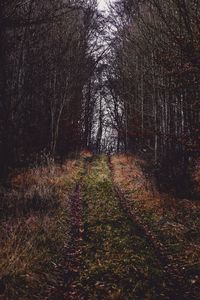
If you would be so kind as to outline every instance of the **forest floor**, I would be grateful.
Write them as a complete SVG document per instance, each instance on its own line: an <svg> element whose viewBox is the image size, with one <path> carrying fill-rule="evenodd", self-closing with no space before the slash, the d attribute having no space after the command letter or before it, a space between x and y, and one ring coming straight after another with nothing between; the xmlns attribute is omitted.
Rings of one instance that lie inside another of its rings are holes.
<svg viewBox="0 0 200 300"><path fill-rule="evenodd" d="M167 194L160 194L149 178L142 172L144 162L133 156L117 155L111 157L86 155L78 160L69 160L62 166L49 166L27 171L12 176L12 191L2 193L2 203L1 211L7 212L6 216L1 215L1 237L3 242L0 252L0 299L36 299L75 300L116 299L120 300L147 299L200 299L200 206L198 202L176 199Z"/></svg>

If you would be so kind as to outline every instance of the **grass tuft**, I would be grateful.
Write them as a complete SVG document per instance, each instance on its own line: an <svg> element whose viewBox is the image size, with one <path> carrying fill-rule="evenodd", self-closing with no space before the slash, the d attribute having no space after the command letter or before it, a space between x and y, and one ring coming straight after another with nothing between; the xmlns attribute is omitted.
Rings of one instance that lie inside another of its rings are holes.
<svg viewBox="0 0 200 300"><path fill-rule="evenodd" d="M115 182L119 185L121 189L124 193L128 202L130 209L137 213L143 221L163 244L166 247L168 256L171 260L172 264L177 265L185 272L188 284L193 288L200 292L200 275L199 277L200 269L200 205L197 201L193 201L185 199L178 199L169 194L160 194L156 188L152 183L152 179L145 177L141 169L142 162L133 156L123 156L117 155L112 157L113 173ZM199 175L199 171L197 167L196 180L198 181ZM195 271L191 272L191 268L195 265Z"/></svg>
<svg viewBox="0 0 200 300"><path fill-rule="evenodd" d="M64 250L70 242L70 215L69 198L82 171L83 164L79 161L68 160L61 166L52 162L45 167L37 167L11 175L11 187L9 191L1 190L1 207L0 238L2 242L0 250L0 279L1 293L0 298L11 300L16 299L43 299L48 296L49 290L63 280L61 267L64 256Z"/></svg>

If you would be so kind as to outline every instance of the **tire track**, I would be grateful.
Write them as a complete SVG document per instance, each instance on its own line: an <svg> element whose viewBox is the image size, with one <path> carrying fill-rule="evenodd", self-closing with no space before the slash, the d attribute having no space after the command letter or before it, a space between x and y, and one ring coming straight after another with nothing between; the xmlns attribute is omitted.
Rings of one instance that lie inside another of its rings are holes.
<svg viewBox="0 0 200 300"><path fill-rule="evenodd" d="M80 300L84 299L79 288L76 283L79 274L82 267L82 262L81 258L82 252L82 244L84 231L83 216L83 202L81 194L82 185L83 179L86 175L88 171L88 163L86 159L84 161L84 170L82 175L75 187L74 191L69 200L70 213L69 217L70 221L70 229L69 233L70 237L70 241L64 249L64 255L63 264L60 266L59 271L62 275L62 279L59 285L52 288L46 300Z"/></svg>
<svg viewBox="0 0 200 300"><path fill-rule="evenodd" d="M173 298L168 297L166 290L169 286L156 255L154 255L153 247L151 247L139 230L137 226L128 218L126 213L118 200L117 194L113 187L110 171L108 167L106 157L98 158L90 169L90 173L84 182L83 188L85 205L84 223L85 227L83 246L83 264L79 283L82 288L85 299L105 300L112 299L124 300L141 299L163 299L168 300ZM167 288L163 291L164 284L167 284Z"/></svg>
<svg viewBox="0 0 200 300"><path fill-rule="evenodd" d="M147 225L143 223L141 219L131 208L122 190L114 181L113 170L113 166L111 162L111 158L112 157L108 156L108 164L111 174L114 189L116 194L123 209L129 218L138 228L141 233L145 236L149 243L153 248L157 257L161 264L166 274L170 279L172 291L169 295L169 299L174 300L189 300L194 299L192 300L198 299L195 294L191 287L187 285L186 280L186 276L180 267L176 263L175 266L168 256L167 249L152 232Z"/></svg>

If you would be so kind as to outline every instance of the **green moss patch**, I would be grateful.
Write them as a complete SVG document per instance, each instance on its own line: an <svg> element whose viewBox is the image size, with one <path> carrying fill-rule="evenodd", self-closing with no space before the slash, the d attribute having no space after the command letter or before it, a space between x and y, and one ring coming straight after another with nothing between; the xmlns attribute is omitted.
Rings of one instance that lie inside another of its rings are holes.
<svg viewBox="0 0 200 300"><path fill-rule="evenodd" d="M88 176L85 178L83 186L83 194L85 206L84 215L84 221L85 227L82 258L83 266L77 284L81 289L85 299L149 299L168 299L168 292L166 286L165 275L152 249L133 223L129 220L121 207L114 191L111 179L111 175L107 163L107 158L103 156L97 158L92 164Z"/></svg>

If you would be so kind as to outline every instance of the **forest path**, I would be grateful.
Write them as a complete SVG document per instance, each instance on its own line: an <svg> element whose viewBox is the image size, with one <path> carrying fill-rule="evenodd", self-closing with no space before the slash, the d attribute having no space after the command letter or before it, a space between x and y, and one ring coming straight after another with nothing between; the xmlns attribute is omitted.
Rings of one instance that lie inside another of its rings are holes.
<svg viewBox="0 0 200 300"><path fill-rule="evenodd" d="M97 156L88 166L88 171L83 180L82 187L83 211L83 229L84 227L82 246L82 251L80 256L81 264L80 268L74 279L72 286L74 287L75 293L68 294L68 299L118 299L122 300L145 299L174 299L170 294L172 287L153 248L136 224L130 220L120 203L119 198L114 188L111 173L106 156Z"/></svg>

